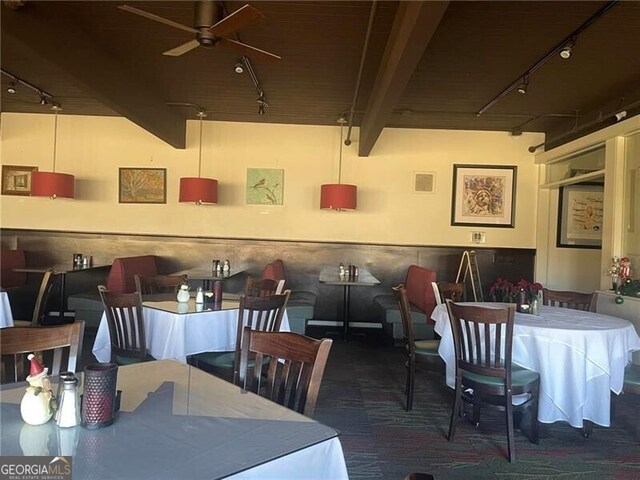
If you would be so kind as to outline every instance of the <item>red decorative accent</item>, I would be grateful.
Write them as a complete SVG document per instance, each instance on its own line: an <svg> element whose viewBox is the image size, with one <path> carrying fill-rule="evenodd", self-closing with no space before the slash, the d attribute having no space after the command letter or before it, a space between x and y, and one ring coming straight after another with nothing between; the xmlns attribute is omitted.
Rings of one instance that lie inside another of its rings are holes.
<svg viewBox="0 0 640 480"><path fill-rule="evenodd" d="M68 174L53 172L36 171L32 173L31 196L41 196L55 198L75 198L74 185L75 176Z"/></svg>
<svg viewBox="0 0 640 480"><path fill-rule="evenodd" d="M357 186L346 184L326 184L321 186L321 209L333 209L338 210L353 209L357 209Z"/></svg>
<svg viewBox="0 0 640 480"><path fill-rule="evenodd" d="M218 181L214 179L195 177L184 177L180 179L180 185L179 202L209 203L214 204L218 204Z"/></svg>
<svg viewBox="0 0 640 480"><path fill-rule="evenodd" d="M30 377L34 377L40 374L44 371L44 369L42 365L34 354L29 354L27 358L31 362L30 365L30 374L29 372Z"/></svg>

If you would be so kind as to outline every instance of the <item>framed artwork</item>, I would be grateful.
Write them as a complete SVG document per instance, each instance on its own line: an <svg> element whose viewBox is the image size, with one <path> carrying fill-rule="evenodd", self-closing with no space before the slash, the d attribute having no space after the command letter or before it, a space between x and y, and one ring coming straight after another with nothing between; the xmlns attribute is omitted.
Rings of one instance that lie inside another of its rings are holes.
<svg viewBox="0 0 640 480"><path fill-rule="evenodd" d="M478 226L514 228L515 219L515 191L517 166L465 165L455 164L453 172L453 188L451 222L452 226Z"/></svg>
<svg viewBox="0 0 640 480"><path fill-rule="evenodd" d="M246 200L247 204L262 205L283 205L283 189L284 169L257 169L247 168Z"/></svg>
<svg viewBox="0 0 640 480"><path fill-rule="evenodd" d="M600 184L588 183L582 183L560 187L559 191L558 212L557 247L576 248L601 248L602 242L602 233L604 186Z"/></svg>
<svg viewBox="0 0 640 480"><path fill-rule="evenodd" d="M39 167L33 166L2 165L2 195L12 195L29 196L31 193L31 176L32 172L37 171Z"/></svg>
<svg viewBox="0 0 640 480"><path fill-rule="evenodd" d="M119 168L119 203L131 203L162 204L166 203L166 168Z"/></svg>

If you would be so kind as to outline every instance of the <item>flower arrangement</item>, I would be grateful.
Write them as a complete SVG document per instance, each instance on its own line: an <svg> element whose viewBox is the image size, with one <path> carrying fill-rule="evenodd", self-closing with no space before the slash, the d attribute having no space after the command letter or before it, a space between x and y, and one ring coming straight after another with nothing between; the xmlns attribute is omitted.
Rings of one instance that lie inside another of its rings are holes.
<svg viewBox="0 0 640 480"><path fill-rule="evenodd" d="M521 278L516 285L518 291L524 290L528 302L531 302L533 299L538 297L539 293L543 288L542 284L535 282L533 283Z"/></svg>
<svg viewBox="0 0 640 480"><path fill-rule="evenodd" d="M499 276L491 286L489 292L492 301L497 302L514 303L517 294L520 290L524 290L528 301L531 301L538 296L543 287L540 283L534 282L530 282L522 277L516 284Z"/></svg>

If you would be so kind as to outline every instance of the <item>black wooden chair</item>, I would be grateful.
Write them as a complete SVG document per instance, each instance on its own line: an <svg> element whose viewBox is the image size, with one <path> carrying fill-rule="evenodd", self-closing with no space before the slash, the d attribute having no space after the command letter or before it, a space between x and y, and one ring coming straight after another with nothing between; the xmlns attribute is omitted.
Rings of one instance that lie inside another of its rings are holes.
<svg viewBox="0 0 640 480"><path fill-rule="evenodd" d="M276 402L312 418L314 412L319 390L332 342L331 338L315 339L299 334L290 332L274 332L253 330L248 325L244 328L238 379L238 384L245 389L263 395Z"/></svg>
<svg viewBox="0 0 640 480"><path fill-rule="evenodd" d="M540 378L538 373L512 364L512 349L515 309L511 306L504 308L494 308L457 304L447 299L448 311L453 334L456 359L456 372L455 399L453 405L448 440L452 440L455 433L457 422L463 411L463 401L473 405L473 422L479 424L480 407L487 405L496 407L506 412L508 451L509 462L515 462L513 412L530 409L531 423L531 443L538 443L538 398ZM524 402L516 406L512 402L514 395L528 395Z"/></svg>
<svg viewBox="0 0 640 480"><path fill-rule="evenodd" d="M406 395L405 409L408 411L412 410L414 391L416 362L418 359L436 363L439 359L438 351L440 340L416 340L414 336L413 327L409 302L406 290L403 284L393 287L393 290L399 305L402 321L404 335L403 336L407 357L405 364L407 370L406 374L406 378L405 397Z"/></svg>
<svg viewBox="0 0 640 480"><path fill-rule="evenodd" d="M33 314L31 320L14 319L14 326L19 327L36 327L41 325L46 312L46 306L53 283L54 275L53 270L48 270L44 272L40 285L34 308Z"/></svg>
<svg viewBox="0 0 640 480"><path fill-rule="evenodd" d="M570 291L556 291L543 288L543 305L550 306L555 306L579 310L595 312L595 297L594 293L588 294Z"/></svg>
<svg viewBox="0 0 640 480"><path fill-rule="evenodd" d="M98 289L104 306L109 332L111 344L111 362L123 365L137 363L154 359L146 350L146 337L141 297L139 293L118 293L107 290L105 286L99 284Z"/></svg>
<svg viewBox="0 0 640 480"><path fill-rule="evenodd" d="M196 367L230 380L234 383L237 382L241 351L243 330L244 326L251 326L254 330L267 331L279 331L291 290L286 290L283 294L264 297L257 297L241 296L239 306L237 321L236 344L234 351L222 352L205 352L193 355L189 359L189 363Z"/></svg>
<svg viewBox="0 0 640 480"><path fill-rule="evenodd" d="M75 372L78 359L81 353L83 336L85 326L83 321L77 321L70 324L55 326L37 327L13 327L0 329L0 350L2 357L2 371L1 378L2 382L14 382L23 380L28 372L29 363L24 361L27 355L34 352L42 363L42 352L53 351L53 358L49 375L59 375L62 365L63 354L66 350L67 365L63 370ZM12 363L13 368L10 376L6 364Z"/></svg>

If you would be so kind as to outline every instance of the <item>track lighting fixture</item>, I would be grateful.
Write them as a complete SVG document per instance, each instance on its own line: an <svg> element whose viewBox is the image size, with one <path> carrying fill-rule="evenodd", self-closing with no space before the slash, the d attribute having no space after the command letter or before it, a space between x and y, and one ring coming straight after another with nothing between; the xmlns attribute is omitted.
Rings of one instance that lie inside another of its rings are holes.
<svg viewBox="0 0 640 480"><path fill-rule="evenodd" d="M45 91L34 85L20 78L5 70L0 68L0 74L7 76L10 80L9 86L7 88L7 92L11 94L17 93L18 84L28 88L33 91L39 96L40 100L40 105L58 105L55 101L53 96Z"/></svg>
<svg viewBox="0 0 640 480"><path fill-rule="evenodd" d="M7 88L7 93L12 94L13 94L17 93L16 84L14 81L12 81Z"/></svg>
<svg viewBox="0 0 640 480"><path fill-rule="evenodd" d="M258 106L258 114L261 115L265 114L265 108L269 106L268 101L267 103L266 99L262 93L261 92L257 100Z"/></svg>
<svg viewBox="0 0 640 480"><path fill-rule="evenodd" d="M523 94L523 95L527 93L527 90L529 82L528 76L524 76L522 81L520 85L517 87L517 91L519 94Z"/></svg>
<svg viewBox="0 0 640 480"><path fill-rule="evenodd" d="M575 45L575 37L572 37L570 41L560 50L559 54L561 58L565 59L569 59L572 53L572 49Z"/></svg>
<svg viewBox="0 0 640 480"><path fill-rule="evenodd" d="M244 73L244 63L243 58L239 58L236 63L234 69L235 73L240 74Z"/></svg>

